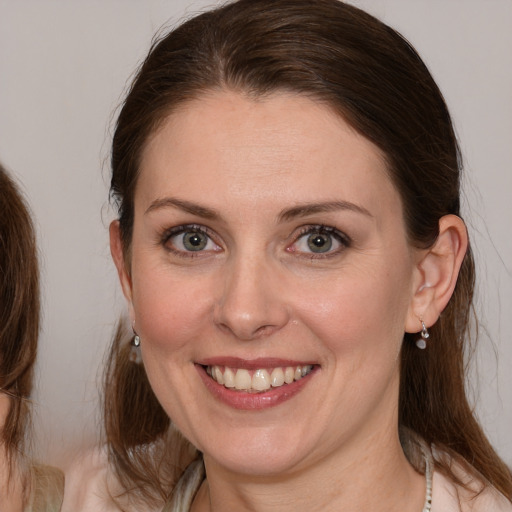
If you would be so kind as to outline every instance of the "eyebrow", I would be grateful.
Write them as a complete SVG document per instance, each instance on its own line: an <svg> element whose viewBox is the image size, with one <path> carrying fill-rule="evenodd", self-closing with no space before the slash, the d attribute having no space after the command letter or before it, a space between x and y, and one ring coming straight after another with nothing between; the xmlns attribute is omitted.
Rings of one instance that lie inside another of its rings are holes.
<svg viewBox="0 0 512 512"><path fill-rule="evenodd" d="M147 214L158 209L171 207L179 209L191 214L201 217L213 220L221 218L217 211L188 201L170 197L165 197L167 198L158 199L152 202L150 206L146 209L145 214Z"/></svg>
<svg viewBox="0 0 512 512"><path fill-rule="evenodd" d="M347 201L331 201L319 203L307 203L290 208L282 210L277 217L278 222L286 222L298 218L316 214L344 210L352 211L373 218L373 216L368 210L363 207ZM211 220L221 220L221 216L216 210L184 200L171 197L154 200L146 210L145 214L164 208L176 208L197 216Z"/></svg>
<svg viewBox="0 0 512 512"><path fill-rule="evenodd" d="M289 221L298 217L304 217L319 213L333 212L341 210L347 210L362 214L369 217L373 218L373 216L366 208L347 201L328 201L330 202L314 203L308 203L284 210L279 214L278 219L281 222Z"/></svg>

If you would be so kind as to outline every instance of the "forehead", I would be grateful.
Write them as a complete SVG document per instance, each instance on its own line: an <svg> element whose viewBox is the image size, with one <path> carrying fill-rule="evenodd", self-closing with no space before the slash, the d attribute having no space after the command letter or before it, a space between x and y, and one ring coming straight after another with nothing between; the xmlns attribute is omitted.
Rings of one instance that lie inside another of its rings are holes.
<svg viewBox="0 0 512 512"><path fill-rule="evenodd" d="M357 132L329 107L300 95L289 93L278 93L256 99L228 91L219 91L206 94L183 105L169 116L150 138L143 153L140 177L135 200L152 201L157 194L195 193L218 203L236 198L244 200L248 206L258 198L264 200L267 196L289 202L339 199L339 194L352 196L367 203L375 200L378 193L390 195L395 202L398 196L389 178L384 155L376 146Z"/></svg>

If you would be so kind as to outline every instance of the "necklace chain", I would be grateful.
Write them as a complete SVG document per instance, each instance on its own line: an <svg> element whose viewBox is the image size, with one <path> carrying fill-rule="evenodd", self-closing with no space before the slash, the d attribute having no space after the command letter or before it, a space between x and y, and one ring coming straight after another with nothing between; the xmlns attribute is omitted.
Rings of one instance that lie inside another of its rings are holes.
<svg viewBox="0 0 512 512"><path fill-rule="evenodd" d="M423 453L425 462L426 491L425 500L422 512L430 512L432 504L432 458L430 454L427 450L422 448Z"/></svg>
<svg viewBox="0 0 512 512"><path fill-rule="evenodd" d="M169 511L169 512L176 511L189 510L192 504L193 498L205 476L204 471L204 467L202 461L196 461L190 465L180 480L173 500L166 505L162 512ZM431 455L426 447L421 447L425 462L425 471L426 487L425 500L422 512L430 512L432 504L432 479L433 475L432 468L433 461Z"/></svg>

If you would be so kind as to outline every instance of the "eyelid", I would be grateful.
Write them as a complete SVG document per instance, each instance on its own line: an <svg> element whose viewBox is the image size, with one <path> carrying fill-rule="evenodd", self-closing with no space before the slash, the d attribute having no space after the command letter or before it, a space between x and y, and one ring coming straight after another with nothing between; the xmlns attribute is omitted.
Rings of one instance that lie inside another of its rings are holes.
<svg viewBox="0 0 512 512"><path fill-rule="evenodd" d="M169 246L168 243L171 238L180 234L192 231L201 233L205 235L220 249L222 249L221 245L217 240L217 234L207 227L199 224L192 223L190 224L184 224L172 227L164 230L159 237L159 242L165 249L174 254L186 258L201 257L203 252L204 255L210 254L213 251L183 251Z"/></svg>
<svg viewBox="0 0 512 512"><path fill-rule="evenodd" d="M308 225L302 226L292 234L293 240L292 244L288 246L287 251L292 252L298 255L302 255L310 259L326 258L338 255L342 251L351 246L352 240L348 235L338 229L331 226L320 224L315 224L313 225ZM314 233L318 233L331 235L340 243L342 247L334 251L323 253L314 253L312 252L304 253L297 252L289 249L298 242L303 236Z"/></svg>

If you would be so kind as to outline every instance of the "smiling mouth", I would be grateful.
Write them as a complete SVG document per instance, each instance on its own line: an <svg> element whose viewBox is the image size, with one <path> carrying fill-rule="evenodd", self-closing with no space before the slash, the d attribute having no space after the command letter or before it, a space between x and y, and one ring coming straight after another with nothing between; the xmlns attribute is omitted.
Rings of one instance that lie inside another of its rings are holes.
<svg viewBox="0 0 512 512"><path fill-rule="evenodd" d="M252 393L262 393L274 388L286 386L300 380L312 372L314 365L294 366L267 368L252 370L241 368L234 368L223 366L214 365L204 367L207 373L213 380L227 389Z"/></svg>

